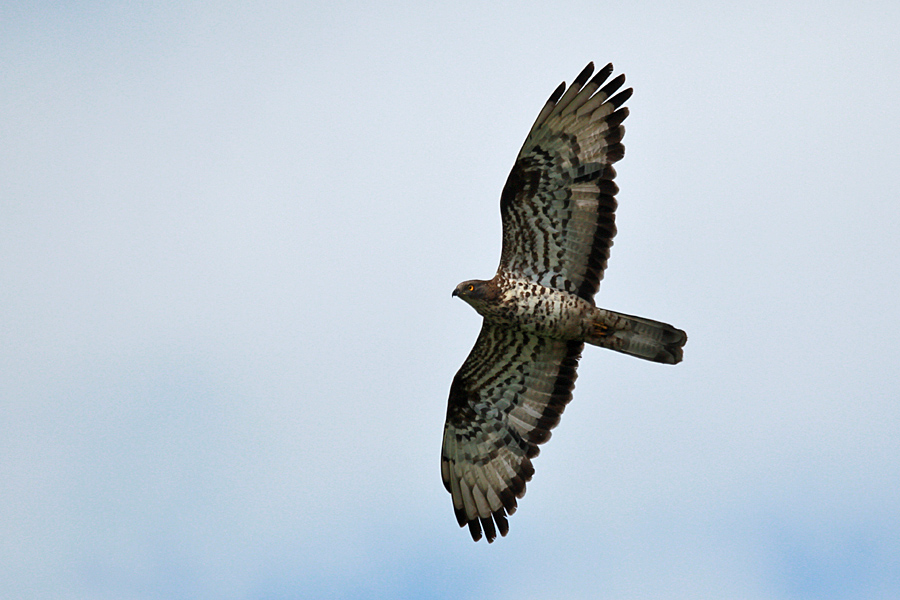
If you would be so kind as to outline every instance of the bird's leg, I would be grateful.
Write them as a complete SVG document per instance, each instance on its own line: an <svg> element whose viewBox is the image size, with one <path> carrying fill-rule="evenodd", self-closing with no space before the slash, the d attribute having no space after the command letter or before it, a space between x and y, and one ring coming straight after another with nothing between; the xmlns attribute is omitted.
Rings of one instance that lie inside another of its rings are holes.
<svg viewBox="0 0 900 600"><path fill-rule="evenodd" d="M593 335L598 338L605 338L609 333L609 327L606 323L598 322L593 322Z"/></svg>

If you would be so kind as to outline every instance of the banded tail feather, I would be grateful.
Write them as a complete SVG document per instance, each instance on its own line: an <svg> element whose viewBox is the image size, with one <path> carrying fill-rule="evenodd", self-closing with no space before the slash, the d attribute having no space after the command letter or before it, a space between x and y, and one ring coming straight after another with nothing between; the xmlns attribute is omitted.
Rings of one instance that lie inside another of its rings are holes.
<svg viewBox="0 0 900 600"><path fill-rule="evenodd" d="M666 364L678 364L683 358L683 347L687 340L686 332L668 324L636 316L627 315L604 309L596 309L594 316L594 326L592 334L585 341L590 344L610 349L639 358Z"/></svg>

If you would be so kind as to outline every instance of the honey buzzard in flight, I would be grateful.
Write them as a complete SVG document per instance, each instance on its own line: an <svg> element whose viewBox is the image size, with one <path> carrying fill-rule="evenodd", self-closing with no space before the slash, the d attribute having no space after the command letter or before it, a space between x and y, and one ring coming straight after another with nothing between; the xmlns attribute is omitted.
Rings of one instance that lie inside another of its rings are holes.
<svg viewBox="0 0 900 600"><path fill-rule="evenodd" d="M459 526L468 526L475 542L485 535L489 543L508 532L507 515L513 514L534 472L532 463L571 398L580 356L585 342L655 362L671 364L681 362L686 333L668 324L597 308L594 303L615 233L616 185L613 164L624 156L622 123L629 111L622 106L632 94L632 88L619 91L626 79L622 74L605 83L613 69L611 63L591 78L594 66L590 62L567 90L564 82L551 94L524 142L500 197L503 237L499 268L493 279L464 281L452 291L485 318L475 346L452 381L443 439L441 469L443 484L450 493Z"/></svg>

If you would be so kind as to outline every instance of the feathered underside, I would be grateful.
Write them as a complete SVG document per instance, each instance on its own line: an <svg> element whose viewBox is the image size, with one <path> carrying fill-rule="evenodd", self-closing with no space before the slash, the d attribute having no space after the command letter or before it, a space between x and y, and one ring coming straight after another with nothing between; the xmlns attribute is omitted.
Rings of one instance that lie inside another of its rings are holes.
<svg viewBox="0 0 900 600"><path fill-rule="evenodd" d="M629 112L622 106L633 90L619 91L624 82L623 74L606 83L613 69L609 64L594 77L591 62L567 89L563 83L551 96L534 123L512 169L501 197L503 244L498 275L530 281L575 294L592 303L602 277L616 230L614 216L616 207L613 163L624 157L622 122ZM538 454L538 445L547 441L571 397L583 343L539 337L516 328L497 325L486 319L473 349L452 382L444 434L441 467L444 485L451 494L459 526L467 525L476 542L484 534L489 542L508 531L507 516L513 513L534 471L531 460Z"/></svg>
<svg viewBox="0 0 900 600"><path fill-rule="evenodd" d="M577 364L584 344L541 337L516 329L485 322L475 345L454 379L451 388L443 440L441 470L444 487L451 493L455 513L460 526L468 525L473 539L480 540L483 529L489 543L495 539L497 532L505 536L509 528L506 516L515 512L518 498L522 497L534 471L531 460L539 454L538 445L548 440L566 405L572 398Z"/></svg>
<svg viewBox="0 0 900 600"><path fill-rule="evenodd" d="M591 78L594 63L589 63L568 89L562 83L550 97L531 129L511 171L501 197L503 244L498 272L576 294L591 302L599 287L616 231L615 218L617 187L613 180L616 174L612 165L624 156L622 123L629 113L622 105L632 94L632 88L619 91L625 80L624 74L606 82L613 69L611 63Z"/></svg>

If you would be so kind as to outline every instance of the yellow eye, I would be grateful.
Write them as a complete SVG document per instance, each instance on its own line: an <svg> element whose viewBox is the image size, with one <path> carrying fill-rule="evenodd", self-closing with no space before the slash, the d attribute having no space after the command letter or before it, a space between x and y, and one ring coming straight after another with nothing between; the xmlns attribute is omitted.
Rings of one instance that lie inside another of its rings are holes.
<svg viewBox="0 0 900 600"><path fill-rule="evenodd" d="M474 291L474 285L470 284L467 286L467 290L470 292Z"/></svg>

